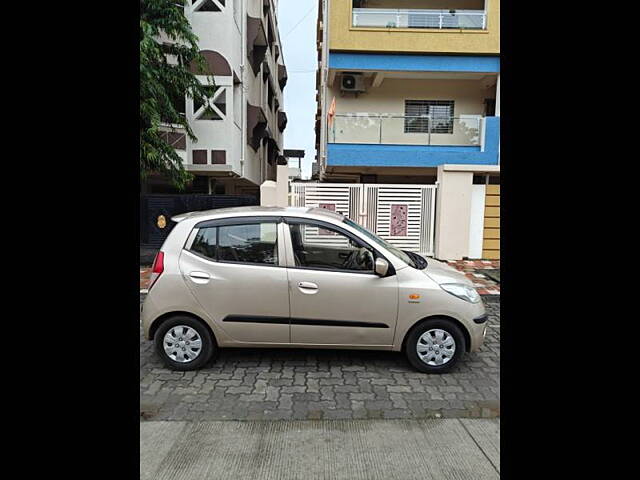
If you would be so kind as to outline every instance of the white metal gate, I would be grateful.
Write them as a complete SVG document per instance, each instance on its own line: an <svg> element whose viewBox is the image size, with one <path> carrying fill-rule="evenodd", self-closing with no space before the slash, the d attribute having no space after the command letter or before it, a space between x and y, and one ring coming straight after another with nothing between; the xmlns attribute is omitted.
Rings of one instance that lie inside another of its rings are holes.
<svg viewBox="0 0 640 480"><path fill-rule="evenodd" d="M436 185L381 184L315 183L302 183L296 182L291 184L290 205L297 206L328 208L344 215L401 249L433 255L434 241Z"/></svg>

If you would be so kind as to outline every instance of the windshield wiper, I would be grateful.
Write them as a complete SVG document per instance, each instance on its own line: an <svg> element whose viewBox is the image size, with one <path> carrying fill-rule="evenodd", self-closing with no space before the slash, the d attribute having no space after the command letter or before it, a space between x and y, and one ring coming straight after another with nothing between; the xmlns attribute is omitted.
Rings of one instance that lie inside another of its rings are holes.
<svg viewBox="0 0 640 480"><path fill-rule="evenodd" d="M415 264L415 268L420 269L420 270L425 269L428 265L427 261L422 256L417 254L413 252L403 250L403 252L409 256L413 261Z"/></svg>

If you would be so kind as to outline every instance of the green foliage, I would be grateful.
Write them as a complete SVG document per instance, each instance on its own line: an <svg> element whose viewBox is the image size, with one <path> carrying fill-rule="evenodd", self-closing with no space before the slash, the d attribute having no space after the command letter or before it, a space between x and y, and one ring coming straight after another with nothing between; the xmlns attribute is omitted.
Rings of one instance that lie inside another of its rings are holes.
<svg viewBox="0 0 640 480"><path fill-rule="evenodd" d="M177 188L183 189L193 177L183 167L182 160L175 151L165 140L160 129L161 124L169 124L182 127L193 141L197 140L184 115L176 108L185 95L200 103L208 105L207 99L209 92L206 85L201 84L190 70L190 65L195 65L199 72L206 72L205 62L198 49L197 38L184 14L184 8L178 0L140 0L140 177L144 178L151 173L158 173L170 179ZM207 75L209 84L213 86L213 78Z"/></svg>

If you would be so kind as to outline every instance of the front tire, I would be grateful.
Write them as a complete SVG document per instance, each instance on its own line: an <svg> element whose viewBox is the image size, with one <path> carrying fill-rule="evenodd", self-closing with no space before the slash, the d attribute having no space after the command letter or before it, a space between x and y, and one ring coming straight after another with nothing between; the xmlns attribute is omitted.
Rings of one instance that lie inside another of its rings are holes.
<svg viewBox="0 0 640 480"><path fill-rule="evenodd" d="M456 365L466 348L464 336L459 327L449 320L445 319L432 319L424 322L413 329L407 338L405 352L408 360L415 369L427 373L445 373L449 371Z"/></svg>
<svg viewBox="0 0 640 480"><path fill-rule="evenodd" d="M163 322L155 333L154 340L156 351L168 368L179 371L186 371L199 369L209 361L216 349L215 343L209 330L200 322L189 316L177 315Z"/></svg>

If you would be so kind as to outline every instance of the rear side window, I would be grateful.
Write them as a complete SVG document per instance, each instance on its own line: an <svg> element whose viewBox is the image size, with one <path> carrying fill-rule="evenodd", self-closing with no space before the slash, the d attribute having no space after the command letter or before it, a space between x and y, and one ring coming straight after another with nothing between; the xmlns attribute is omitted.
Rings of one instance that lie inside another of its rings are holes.
<svg viewBox="0 0 640 480"><path fill-rule="evenodd" d="M216 251L217 243L217 227L210 227L206 228L201 228L198 232L191 246L191 251L197 253L210 259L217 260L217 255Z"/></svg>
<svg viewBox="0 0 640 480"><path fill-rule="evenodd" d="M277 244L277 224L273 222L258 222L249 224L229 225L201 228L198 232L191 247L192 251L213 260L225 262L265 265L278 265Z"/></svg>

